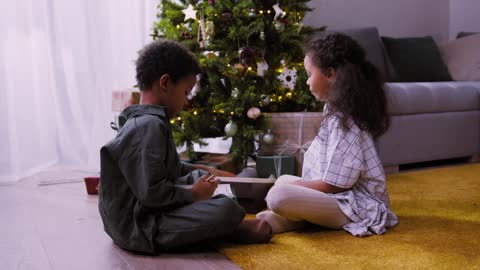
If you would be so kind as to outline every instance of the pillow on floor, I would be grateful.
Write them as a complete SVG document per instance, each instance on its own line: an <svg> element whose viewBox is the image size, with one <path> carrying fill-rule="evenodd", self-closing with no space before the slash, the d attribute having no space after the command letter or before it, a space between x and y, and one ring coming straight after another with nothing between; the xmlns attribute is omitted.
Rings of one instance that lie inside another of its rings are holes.
<svg viewBox="0 0 480 270"><path fill-rule="evenodd" d="M452 80L447 67L443 61L438 48L432 37L429 36L425 37L397 38L385 37L381 37L390 61L393 67L395 76L391 81L400 82L424 82L447 81L451 81Z"/></svg>
<svg viewBox="0 0 480 270"><path fill-rule="evenodd" d="M457 81L480 81L480 34L476 34L465 37L440 44L439 47L442 57L448 68L453 79Z"/></svg>

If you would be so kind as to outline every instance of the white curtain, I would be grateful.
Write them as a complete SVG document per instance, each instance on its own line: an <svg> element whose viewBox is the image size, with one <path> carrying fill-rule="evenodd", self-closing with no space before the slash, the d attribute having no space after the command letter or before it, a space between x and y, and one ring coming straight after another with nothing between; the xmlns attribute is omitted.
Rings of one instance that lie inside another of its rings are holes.
<svg viewBox="0 0 480 270"><path fill-rule="evenodd" d="M114 119L111 110L111 90L132 88L135 83L134 61L140 48L151 40L149 36L155 18L157 1L149 0L132 1L128 0L0 0L0 84L0 184L12 182L53 165L85 170L99 171L99 148L115 135L108 124Z"/></svg>

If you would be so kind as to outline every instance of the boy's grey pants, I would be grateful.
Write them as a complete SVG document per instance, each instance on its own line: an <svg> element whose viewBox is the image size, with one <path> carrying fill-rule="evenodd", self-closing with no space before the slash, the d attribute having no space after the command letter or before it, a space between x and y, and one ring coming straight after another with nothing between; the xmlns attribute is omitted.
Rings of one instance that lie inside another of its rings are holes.
<svg viewBox="0 0 480 270"><path fill-rule="evenodd" d="M205 240L217 238L230 234L240 225L245 215L244 209L234 200L224 195L218 195L208 200L193 203L163 214L157 219L158 229L158 233L155 239L158 248L164 250L185 246Z"/></svg>

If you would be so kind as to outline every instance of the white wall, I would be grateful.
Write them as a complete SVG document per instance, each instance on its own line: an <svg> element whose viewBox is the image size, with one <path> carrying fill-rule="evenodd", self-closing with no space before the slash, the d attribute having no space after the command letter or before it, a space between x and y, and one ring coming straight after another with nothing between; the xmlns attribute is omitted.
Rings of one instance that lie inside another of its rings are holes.
<svg viewBox="0 0 480 270"><path fill-rule="evenodd" d="M411 36L420 36L431 35L438 41L447 40L449 37L449 0L337 0L312 0L309 5L315 9L305 17L304 23L310 25L326 25L331 29L340 29L376 26L382 36L402 37ZM480 0L460 0L464 2L477 2L476 6L480 6ZM451 0L452 2L459 1L459 0Z"/></svg>
<svg viewBox="0 0 480 270"><path fill-rule="evenodd" d="M480 0L450 0L450 30L449 28L450 35L450 39L454 39L458 33L462 31L467 32L480 32Z"/></svg>

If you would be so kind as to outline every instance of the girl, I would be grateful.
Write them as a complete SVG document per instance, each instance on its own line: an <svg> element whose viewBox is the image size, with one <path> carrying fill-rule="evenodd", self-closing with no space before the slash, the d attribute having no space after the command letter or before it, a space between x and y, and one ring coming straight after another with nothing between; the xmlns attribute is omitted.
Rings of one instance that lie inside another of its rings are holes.
<svg viewBox="0 0 480 270"><path fill-rule="evenodd" d="M333 229L344 229L357 237L373 234L383 234L387 228L397 225L398 219L390 208L385 175L382 165L374 146L374 139L383 134L389 126L383 82L377 69L367 61L364 50L351 37L337 33L309 43L306 48L304 63L308 76L307 84L317 100L325 102L323 121L317 135L304 156L303 173L302 178L285 175L279 178L267 195L266 199L269 210L257 214L257 219L265 220L270 224L274 233L278 233L300 228L307 222Z"/></svg>

